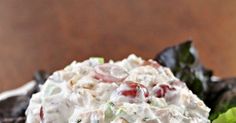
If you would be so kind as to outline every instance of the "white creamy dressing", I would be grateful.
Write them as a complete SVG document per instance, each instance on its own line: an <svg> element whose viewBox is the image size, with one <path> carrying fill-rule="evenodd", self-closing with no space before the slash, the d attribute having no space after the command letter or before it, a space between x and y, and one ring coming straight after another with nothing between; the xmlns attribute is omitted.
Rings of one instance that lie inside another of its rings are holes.
<svg viewBox="0 0 236 123"><path fill-rule="evenodd" d="M188 89L184 83L175 78L170 69L161 66L157 67L159 63L150 62L156 64L144 64L146 61L134 55L130 55L128 58L117 62L111 61L108 63L102 63L100 58L92 58L82 62L73 62L62 70L57 71L52 75L48 79L42 87L40 92L33 95L26 112L27 118L27 123L108 123L209 123L208 117L210 109L195 95Z"/></svg>

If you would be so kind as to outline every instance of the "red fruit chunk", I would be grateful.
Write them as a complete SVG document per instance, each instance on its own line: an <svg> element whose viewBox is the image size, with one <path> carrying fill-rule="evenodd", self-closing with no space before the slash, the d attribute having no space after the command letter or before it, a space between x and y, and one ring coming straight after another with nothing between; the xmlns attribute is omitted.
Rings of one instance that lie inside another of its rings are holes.
<svg viewBox="0 0 236 123"><path fill-rule="evenodd" d="M143 93L144 96L147 97L149 96L148 89L143 85L138 83L132 82L125 82L125 83L129 88L129 90L124 90L120 93L125 96L136 97L138 95Z"/></svg>
<svg viewBox="0 0 236 123"><path fill-rule="evenodd" d="M165 94L169 91L175 90L175 88L172 88L167 85L161 84L163 85L159 85L160 88L156 91L156 96L160 98L165 96Z"/></svg>
<svg viewBox="0 0 236 123"><path fill-rule="evenodd" d="M126 91L122 91L121 94L125 96L127 96L136 97L137 93L137 90L124 90Z"/></svg>
<svg viewBox="0 0 236 123"><path fill-rule="evenodd" d="M44 117L43 107L41 105L40 110L40 115L39 113L40 117L40 120L43 121Z"/></svg>
<svg viewBox="0 0 236 123"><path fill-rule="evenodd" d="M104 64L97 66L95 69L95 78L98 79L102 80L104 82L120 82L124 80L128 75L126 71L124 69L117 65L109 64Z"/></svg>

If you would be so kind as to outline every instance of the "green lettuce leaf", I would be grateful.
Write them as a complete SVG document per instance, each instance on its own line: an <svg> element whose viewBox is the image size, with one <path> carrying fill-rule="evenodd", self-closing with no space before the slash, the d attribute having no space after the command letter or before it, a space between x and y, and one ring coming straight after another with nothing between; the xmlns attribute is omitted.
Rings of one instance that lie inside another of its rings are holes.
<svg viewBox="0 0 236 123"><path fill-rule="evenodd" d="M213 120L213 122L211 123L236 123L236 107L234 107L228 110L228 111L224 113L219 115L217 119Z"/></svg>

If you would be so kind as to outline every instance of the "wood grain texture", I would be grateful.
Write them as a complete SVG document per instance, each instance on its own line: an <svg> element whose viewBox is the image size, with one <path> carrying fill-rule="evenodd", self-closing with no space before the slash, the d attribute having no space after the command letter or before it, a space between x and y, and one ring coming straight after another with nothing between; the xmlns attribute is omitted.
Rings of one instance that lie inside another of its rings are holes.
<svg viewBox="0 0 236 123"><path fill-rule="evenodd" d="M200 0L196 1L192 0L171 0L167 1L159 0L146 0L142 1L132 0L104 0L100 1L96 0L40 0L36 1L28 0L4 0L0 2L0 64L1 68L0 75L0 91L17 87L32 79L32 74L39 69L44 69L51 72L62 68L73 60L82 60L92 56L103 56L107 59L120 59L126 57L129 53L134 53L145 58L153 58L155 54L166 47L183 41L187 39L193 39L196 46L199 50L199 53L203 63L214 70L216 74L224 77L229 76L236 76L236 60L235 56L236 48L236 0L230 0L226 1L218 0L208 0L210 1Z"/></svg>

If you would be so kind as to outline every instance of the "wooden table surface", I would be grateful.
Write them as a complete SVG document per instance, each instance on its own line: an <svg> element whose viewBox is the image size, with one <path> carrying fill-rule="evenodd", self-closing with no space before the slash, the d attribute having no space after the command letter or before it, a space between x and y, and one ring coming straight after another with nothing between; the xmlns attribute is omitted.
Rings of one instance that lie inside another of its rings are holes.
<svg viewBox="0 0 236 123"><path fill-rule="evenodd" d="M2 0L0 3L0 64L1 68L0 73L0 91L17 87L32 79L32 74L39 69L44 69L51 72L62 68L73 60L82 60L92 56L103 56L107 59L120 59L126 57L129 53L134 53L145 58L151 58L165 47L181 42L187 39L193 39L196 47L198 48L201 59L204 64L215 71L216 75L223 76L236 76L236 60L235 56L236 50L236 0L230 0L226 1L220 0L177 0L171 0L167 1L159 0L145 0L141 1L133 0L58 0Z"/></svg>

